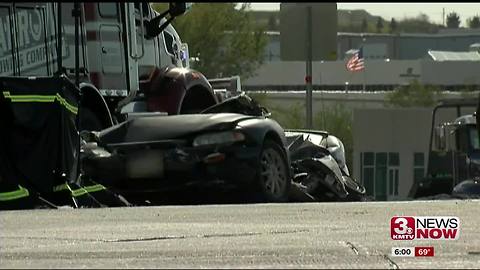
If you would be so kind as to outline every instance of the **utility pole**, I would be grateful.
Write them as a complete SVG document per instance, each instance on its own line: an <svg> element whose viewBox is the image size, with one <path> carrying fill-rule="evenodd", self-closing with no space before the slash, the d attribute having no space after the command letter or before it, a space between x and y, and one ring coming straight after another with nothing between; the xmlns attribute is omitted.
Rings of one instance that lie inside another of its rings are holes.
<svg viewBox="0 0 480 270"><path fill-rule="evenodd" d="M62 31L62 2L58 2L57 5L57 19L58 23L57 28L57 59L58 71L58 75L60 75L63 73L63 69L62 56L63 58L62 49L62 36L63 38Z"/></svg>
<svg viewBox="0 0 480 270"><path fill-rule="evenodd" d="M443 25L445 28L445 8L441 9L443 10L442 13Z"/></svg>
<svg viewBox="0 0 480 270"><path fill-rule="evenodd" d="M312 10L311 6L307 6L307 31L306 54L307 58L306 59L306 75L305 79L306 85L306 123L307 129L312 129L312 14Z"/></svg>
<svg viewBox="0 0 480 270"><path fill-rule="evenodd" d="M80 67L79 66L79 30L80 10L80 5L79 1L74 3L74 8L72 11L72 15L74 16L75 20L75 71L75 84L78 88L80 83L79 72Z"/></svg>

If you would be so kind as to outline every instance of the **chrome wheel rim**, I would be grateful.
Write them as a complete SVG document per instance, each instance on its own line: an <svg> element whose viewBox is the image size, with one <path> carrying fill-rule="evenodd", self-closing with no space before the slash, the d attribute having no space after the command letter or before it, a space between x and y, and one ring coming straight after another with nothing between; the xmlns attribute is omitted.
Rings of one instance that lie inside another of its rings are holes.
<svg viewBox="0 0 480 270"><path fill-rule="evenodd" d="M264 150L261 157L261 172L263 184L266 191L275 197L279 197L283 195L284 191L287 181L287 176L285 172L285 165L280 154L276 151L270 148Z"/></svg>

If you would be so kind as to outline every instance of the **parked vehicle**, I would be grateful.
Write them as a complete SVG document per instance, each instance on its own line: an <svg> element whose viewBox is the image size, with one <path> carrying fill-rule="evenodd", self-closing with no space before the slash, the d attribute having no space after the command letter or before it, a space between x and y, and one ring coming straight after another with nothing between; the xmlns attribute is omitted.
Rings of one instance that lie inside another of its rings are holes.
<svg viewBox="0 0 480 270"><path fill-rule="evenodd" d="M410 196L414 198L422 198L436 196L442 194L451 195L457 197L480 196L480 149L476 118L476 114L461 114L461 108L476 108L478 100L467 99L463 100L444 100L433 109L428 164L426 175L424 179L414 184L410 192ZM457 118L450 122L445 122L436 124L438 112L442 109L455 108L457 113Z"/></svg>

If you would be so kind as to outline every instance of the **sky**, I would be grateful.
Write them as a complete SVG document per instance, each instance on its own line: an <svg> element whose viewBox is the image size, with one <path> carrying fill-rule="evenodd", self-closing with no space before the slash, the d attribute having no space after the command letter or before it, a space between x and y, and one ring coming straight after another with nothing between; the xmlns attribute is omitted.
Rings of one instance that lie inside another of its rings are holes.
<svg viewBox="0 0 480 270"><path fill-rule="evenodd" d="M373 15L382 16L384 19L389 20L393 17L397 20L401 20L405 17L415 17L421 13L425 13L429 17L430 21L441 24L443 20L442 17L443 8L445 8L445 16L449 13L454 11L460 16L461 22L461 26L465 27L467 18L477 15L480 15L480 3L410 3L406 2L402 3L360 3L356 2L348 3L345 2L341 3L337 3L337 9L363 9ZM271 3L251 3L251 8L254 10L280 10L280 3Z"/></svg>

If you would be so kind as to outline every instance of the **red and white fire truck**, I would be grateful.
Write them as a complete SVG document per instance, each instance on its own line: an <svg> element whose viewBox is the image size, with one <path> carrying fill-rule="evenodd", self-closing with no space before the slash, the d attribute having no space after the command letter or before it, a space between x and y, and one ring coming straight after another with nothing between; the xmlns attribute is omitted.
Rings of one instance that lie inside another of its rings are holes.
<svg viewBox="0 0 480 270"><path fill-rule="evenodd" d="M106 128L124 120L128 113L179 114L197 112L219 102L211 85L219 80L209 81L199 72L189 68L188 46L181 41L180 37L171 24L174 18L187 12L191 5L187 3L170 3L169 8L160 14L147 2L98 2L66 3L40 2L28 3L2 2L0 6L0 76L51 76L58 72L66 74L71 80L75 77L82 94L80 106L80 129L97 130ZM221 81L238 83L238 77Z"/></svg>

